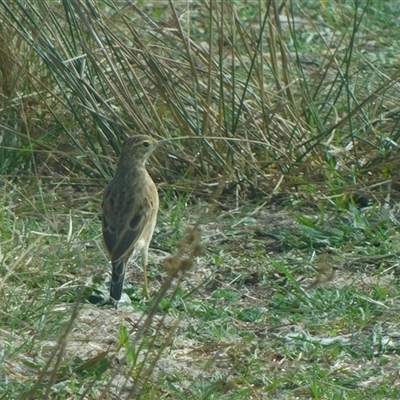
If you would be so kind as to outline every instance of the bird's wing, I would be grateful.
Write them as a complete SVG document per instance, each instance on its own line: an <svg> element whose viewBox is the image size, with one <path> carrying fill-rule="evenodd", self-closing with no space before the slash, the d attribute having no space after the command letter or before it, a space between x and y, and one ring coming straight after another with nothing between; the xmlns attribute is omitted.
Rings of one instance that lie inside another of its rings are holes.
<svg viewBox="0 0 400 400"><path fill-rule="evenodd" d="M116 261L132 251L135 244L142 235L147 224L153 213L149 206L146 198L139 197L135 197L133 193L129 193L123 200L118 202L113 197L111 189L109 193L105 193L103 205L103 214L102 218L103 234L103 238L106 246L111 256L112 261Z"/></svg>

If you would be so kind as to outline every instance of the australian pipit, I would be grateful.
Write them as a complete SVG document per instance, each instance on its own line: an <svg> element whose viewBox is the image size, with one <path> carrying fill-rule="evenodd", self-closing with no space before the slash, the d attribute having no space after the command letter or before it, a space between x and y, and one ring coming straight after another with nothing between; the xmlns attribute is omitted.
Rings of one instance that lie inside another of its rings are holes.
<svg viewBox="0 0 400 400"><path fill-rule="evenodd" d="M147 272L148 250L155 227L159 203L158 193L155 185L147 171L145 165L148 158L160 142L148 136L140 135L129 138L124 142L115 175L105 190L102 207L102 222L103 238L112 263L112 271L110 295L114 300L120 300L122 294L126 265L130 257L140 253L144 274L145 293L148 298Z"/></svg>

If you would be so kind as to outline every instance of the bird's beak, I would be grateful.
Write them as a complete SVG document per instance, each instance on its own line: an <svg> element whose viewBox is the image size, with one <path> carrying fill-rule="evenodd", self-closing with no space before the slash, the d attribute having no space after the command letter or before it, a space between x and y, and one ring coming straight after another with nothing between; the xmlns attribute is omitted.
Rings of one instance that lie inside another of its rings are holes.
<svg viewBox="0 0 400 400"><path fill-rule="evenodd" d="M157 146L157 147L162 146L171 142L171 139L165 139L158 141Z"/></svg>

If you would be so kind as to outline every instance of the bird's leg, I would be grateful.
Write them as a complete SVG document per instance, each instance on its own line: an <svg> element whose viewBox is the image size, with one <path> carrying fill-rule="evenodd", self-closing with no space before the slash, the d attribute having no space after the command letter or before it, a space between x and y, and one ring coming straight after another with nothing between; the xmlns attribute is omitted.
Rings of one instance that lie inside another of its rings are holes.
<svg viewBox="0 0 400 400"><path fill-rule="evenodd" d="M144 283L145 295L146 299L149 299L150 297L148 286L147 277L147 265L143 265L144 277Z"/></svg>

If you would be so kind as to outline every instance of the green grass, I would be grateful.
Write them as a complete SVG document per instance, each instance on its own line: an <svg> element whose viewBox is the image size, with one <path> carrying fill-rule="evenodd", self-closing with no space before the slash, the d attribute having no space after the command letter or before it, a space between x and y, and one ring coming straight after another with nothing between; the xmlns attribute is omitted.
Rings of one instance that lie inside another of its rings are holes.
<svg viewBox="0 0 400 400"><path fill-rule="evenodd" d="M134 272L135 295L127 288L126 292L131 295L133 308L121 311L82 302L63 350L59 339L68 328L74 301L83 286L107 291L104 282L107 264L99 250L100 238L96 213L69 215L53 214L53 218L63 222L62 229L49 218L36 219L27 216L12 222L12 213L4 213L9 219L2 225L13 227L2 239L2 275L7 277L3 287L2 335L3 355L2 374L7 377L7 385L3 387L3 398L43 398L50 384L51 397L72 398L85 392L89 398L98 398L109 381L129 379L128 388L123 392L125 396L151 398L161 395L167 398L294 398L359 398L363 397L396 398L399 389L391 382L397 367L398 340L396 330L399 296L395 254L398 233L395 225L385 220L385 231L370 228L379 215L375 209L331 211L331 219L314 210L308 218L286 208L254 210L246 207L233 219L228 212L212 212L218 219L205 221L202 227L205 252L193 270L188 273L173 297L162 300L152 327L135 338L145 304L140 300L141 274ZM162 233L164 224L182 235L184 225L195 222L196 207L180 202L167 204L162 208L156 241L167 248L176 246L176 240ZM307 290L318 275L318 269L326 263L335 268L335 278ZM164 278L157 277L160 266L154 265L152 271L151 289L157 289ZM149 382L141 377L153 363L152 378ZM54 350L62 355L57 366L56 359L47 364ZM35 392L31 392L40 373L47 370ZM365 243L366 239L379 241L380 246L372 247ZM252 224L240 223L246 215L256 220ZM119 396L111 384L108 397ZM46 227L36 239L34 232L39 232L41 222ZM315 252L328 255L322 260L313 256ZM277 238L264 236L274 231L281 235ZM178 207L181 224L174 222ZM47 209L47 217L57 211ZM325 244L321 249L317 245L321 241ZM356 219L360 225L349 224Z"/></svg>
<svg viewBox="0 0 400 400"><path fill-rule="evenodd" d="M400 51L398 36L399 3L392 1L290 1L285 3L236 1L133 3L84 1L0 1L0 303L0 399L303 399L399 399L398 379L399 249L398 192L398 62ZM161 207L150 256L149 280L152 297L148 302L143 296L143 276L139 268L130 268L123 299L117 310L105 304L110 270L101 242L100 209L102 189L113 173L123 139L137 131L171 139L174 143L150 161L150 171L160 189ZM198 236L188 226L197 227L204 250L199 256Z"/></svg>

